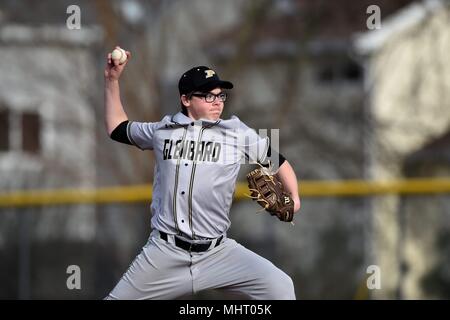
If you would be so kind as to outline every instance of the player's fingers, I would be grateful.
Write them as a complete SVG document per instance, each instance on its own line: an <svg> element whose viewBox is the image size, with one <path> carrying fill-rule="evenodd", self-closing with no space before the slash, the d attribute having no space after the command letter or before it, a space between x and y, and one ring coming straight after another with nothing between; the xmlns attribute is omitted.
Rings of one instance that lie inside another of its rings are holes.
<svg viewBox="0 0 450 320"><path fill-rule="evenodd" d="M120 63L119 59L112 59L114 67L115 66L116 66L120 65Z"/></svg>
<svg viewBox="0 0 450 320"><path fill-rule="evenodd" d="M107 61L108 65L111 65L112 64L111 53L108 53L107 57Z"/></svg>

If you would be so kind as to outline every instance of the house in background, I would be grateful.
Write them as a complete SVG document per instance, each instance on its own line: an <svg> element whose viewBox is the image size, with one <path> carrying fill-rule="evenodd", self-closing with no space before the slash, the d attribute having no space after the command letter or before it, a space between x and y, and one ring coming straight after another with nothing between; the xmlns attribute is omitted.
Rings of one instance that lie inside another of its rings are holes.
<svg viewBox="0 0 450 320"><path fill-rule="evenodd" d="M80 30L70 30L62 26L32 26L12 24L2 24L0 28L0 138L0 188L2 192L21 190L72 188L93 188L96 184L96 121L93 95L101 89L94 72L97 66L93 50L102 38L101 30L86 27ZM47 263L47 271L36 273L40 265L31 257L37 254L42 261L62 255L51 245L67 241L86 243L94 239L96 232L95 206L91 205L1 209L0 239L1 265L10 271L0 270L3 277L19 278L30 277L30 266L33 266L33 274L39 274L38 279L33 279L33 288L46 288L41 284L54 282L55 268L49 268ZM67 266L61 261L60 271L64 271ZM18 296L29 298L29 292ZM4 280L5 285L16 283ZM16 292L16 286L9 291Z"/></svg>
<svg viewBox="0 0 450 320"><path fill-rule="evenodd" d="M368 148L370 161L369 178L376 180L385 180L412 177L433 177L448 176L450 163L445 157L450 129L450 67L448 63L448 53L450 49L450 8L446 1L423 1L406 7L382 22L382 28L357 37L355 45L359 52L366 57L367 68L366 87L368 91L368 104L371 127ZM379 265L382 275L382 290L374 290L374 296L381 298L398 298L415 299L448 297L449 270L448 245L441 245L450 237L449 218L449 198L445 195L417 197L397 196L392 195L373 199L373 263ZM434 282L440 278L439 286ZM447 291L442 290L447 283Z"/></svg>

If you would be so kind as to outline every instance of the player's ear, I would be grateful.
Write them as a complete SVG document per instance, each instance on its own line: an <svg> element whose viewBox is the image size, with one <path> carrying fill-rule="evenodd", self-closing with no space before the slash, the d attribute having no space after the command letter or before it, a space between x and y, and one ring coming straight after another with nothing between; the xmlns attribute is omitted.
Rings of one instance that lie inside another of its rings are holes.
<svg viewBox="0 0 450 320"><path fill-rule="evenodd" d="M186 107L189 107L191 102L190 103L190 99L184 94L180 97L181 103L182 105Z"/></svg>

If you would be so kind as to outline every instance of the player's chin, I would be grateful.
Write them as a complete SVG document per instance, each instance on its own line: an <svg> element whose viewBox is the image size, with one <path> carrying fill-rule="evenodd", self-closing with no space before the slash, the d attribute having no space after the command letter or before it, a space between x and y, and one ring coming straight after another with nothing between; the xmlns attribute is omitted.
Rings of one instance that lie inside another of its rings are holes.
<svg viewBox="0 0 450 320"><path fill-rule="evenodd" d="M222 113L222 110L212 110L209 112L209 116L210 120L214 120L214 121L219 119Z"/></svg>

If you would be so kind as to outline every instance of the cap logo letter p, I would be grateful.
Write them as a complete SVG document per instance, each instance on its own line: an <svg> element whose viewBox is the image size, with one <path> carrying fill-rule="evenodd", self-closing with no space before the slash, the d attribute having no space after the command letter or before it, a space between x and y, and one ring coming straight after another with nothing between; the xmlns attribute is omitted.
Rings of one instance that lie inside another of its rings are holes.
<svg viewBox="0 0 450 320"><path fill-rule="evenodd" d="M206 78L214 77L213 76L215 73L215 71L211 70L205 70L206 76Z"/></svg>

